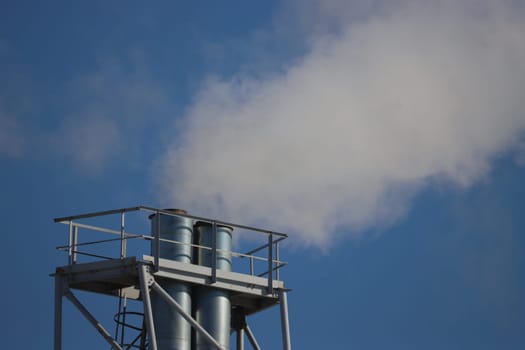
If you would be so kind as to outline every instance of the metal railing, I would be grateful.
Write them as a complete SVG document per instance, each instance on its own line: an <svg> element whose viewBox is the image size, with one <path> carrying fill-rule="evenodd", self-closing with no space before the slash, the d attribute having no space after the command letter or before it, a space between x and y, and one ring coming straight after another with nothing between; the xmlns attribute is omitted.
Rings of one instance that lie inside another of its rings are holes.
<svg viewBox="0 0 525 350"><path fill-rule="evenodd" d="M216 240L212 239L211 247L161 238L160 231L160 220L156 220L156 227L152 233L143 234L129 232L126 226L126 215L135 212L143 212L155 215L162 215L188 218L197 221L208 223L212 225L214 238L218 224L261 234L267 238L265 243L244 253L231 251L232 256L248 260L249 266L249 275L261 277L267 276L269 293L273 293L273 279L279 280L280 269L288 263L280 260L280 242L287 238L287 234L274 231L219 220L184 214L177 212L144 206L126 208L55 218L54 222L67 225L69 229L68 241L67 245L58 246L57 249L68 253L68 265L77 264L79 255L86 256L97 259L124 259L128 253L128 240L135 240L146 241L150 243L149 247L153 254L153 270L158 271L160 266L159 259L160 243L189 245L193 248L211 250L212 254L211 279L212 284L216 281L216 260L217 252L224 252L216 247ZM83 250L85 247L110 243L120 242L118 251L108 256ZM106 226L90 224L78 221L92 220L103 217L112 217L117 216L119 229L111 229ZM119 236L114 238L90 240L79 243L79 236L80 230L91 232L97 232ZM266 266L266 270L258 273L254 270L256 261L263 262ZM265 253L265 256L254 255L260 252Z"/></svg>

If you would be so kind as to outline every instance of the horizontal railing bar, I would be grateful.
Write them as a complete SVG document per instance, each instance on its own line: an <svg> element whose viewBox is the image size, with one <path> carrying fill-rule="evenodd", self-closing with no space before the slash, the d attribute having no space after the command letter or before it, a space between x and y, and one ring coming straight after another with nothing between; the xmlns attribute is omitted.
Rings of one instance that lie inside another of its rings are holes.
<svg viewBox="0 0 525 350"><path fill-rule="evenodd" d="M81 214L72 216L56 218L54 220L55 224L56 223L75 220L94 217L101 216L111 215L126 212L130 212L137 211L141 210L142 206L137 206L135 207L131 207L119 209L111 210Z"/></svg>
<svg viewBox="0 0 525 350"><path fill-rule="evenodd" d="M95 241L91 241L79 243L76 243L75 246L85 246L94 244L98 244L103 243L117 241L121 241L121 238L114 238L110 239L100 240ZM59 250L69 248L69 246L68 245L64 245L62 246L57 246L56 249ZM128 239L141 238L141 237L137 235L138 236L126 237L123 239Z"/></svg>
<svg viewBox="0 0 525 350"><path fill-rule="evenodd" d="M122 232L119 230L115 230L91 225L74 222L71 223L73 227L77 227L95 231L121 235ZM69 225L69 222L57 222L60 223ZM126 232L126 234L133 235L137 235L130 233Z"/></svg>
<svg viewBox="0 0 525 350"><path fill-rule="evenodd" d="M251 256L251 254L255 253L268 247L268 243L267 243L263 245L250 251L245 253L247 256ZM283 240L287 238L288 237L281 237L278 239L273 241L272 244L274 244Z"/></svg>
<svg viewBox="0 0 525 350"><path fill-rule="evenodd" d="M211 223L215 222L216 224L221 225L230 226L242 229L268 234L272 234L284 237L288 237L288 235L284 233L253 227L245 225L237 224L214 219L207 218L185 214L175 213L171 211L167 210L158 209L150 207L144 206L139 206L140 209L156 213L158 212L167 215L184 217L192 219L199 221L203 221Z"/></svg>
<svg viewBox="0 0 525 350"><path fill-rule="evenodd" d="M277 270L287 265L287 263L281 262L283 263L278 266L274 267L272 270L272 272ZM265 272L258 274L257 277L262 277L268 274L269 271L265 271Z"/></svg>
<svg viewBox="0 0 525 350"><path fill-rule="evenodd" d="M252 256L246 256L246 255L242 253L232 252L232 256L238 257L241 258L253 258L254 260L265 261L265 262L269 260L266 258L254 255Z"/></svg>
<svg viewBox="0 0 525 350"><path fill-rule="evenodd" d="M207 222L213 225L220 225L229 226L243 230L252 231L262 233L268 236L268 242L260 246L245 253L236 252L229 250L216 249L219 252L231 253L231 256L237 258L250 258L252 264L254 260L268 262L269 260L276 265L271 271L267 271L257 275L262 277L287 265L287 263L279 260L273 259L271 252L269 257L258 256L253 254L269 248L270 245L274 245L288 237L288 235L284 233L218 220L175 212L165 209L158 209L142 205L133 207L102 211L71 216L56 218L53 220L57 223L67 224L71 227L80 228L97 232L102 232L120 236L119 238L100 240L78 243L74 245L66 245L57 247L58 250L68 250L72 253L106 259L113 259L109 257L77 251L71 249L78 247L116 241L122 241L135 238L141 238L147 241L151 241L157 239L161 242L190 246L194 248L209 250L213 250L211 247L203 246L196 244L186 243L148 235L123 232L122 229L118 230L76 222L74 220L84 219L110 215L123 214L129 212L145 211L154 214L159 214L176 217L182 217L197 221ZM270 241L271 235L275 235L277 239Z"/></svg>
<svg viewBox="0 0 525 350"><path fill-rule="evenodd" d="M84 224L73 222L72 226L76 227L75 226L86 229L101 232L111 233L112 234L119 235L122 233L120 231ZM207 250L212 250L212 248L207 246L197 245L199 244L186 243L174 240L164 239L166 238L160 238L161 242L184 245ZM253 258L257 260L265 261L269 260L267 258L261 257L254 255L250 255L249 256L250 252L246 253L235 252L231 251L232 255L237 257L244 258ZM147 240L153 240L154 237L147 235L135 234L126 232L124 239L141 238ZM122 239L120 238L111 239L85 242L77 244L77 246L108 242L115 241L119 241ZM251 253L261 250L267 246L267 244L264 246L251 251ZM58 249L68 248L68 245L55 247ZM226 250L217 249L217 251L222 252L231 252ZM273 242L276 242L285 239L285 237L282 237L277 240ZM275 263L278 260L274 260Z"/></svg>
<svg viewBox="0 0 525 350"><path fill-rule="evenodd" d="M83 252L74 250L73 252L77 254L89 256L94 257L110 260L113 260L114 258L109 257L95 254Z"/></svg>
<svg viewBox="0 0 525 350"><path fill-rule="evenodd" d="M175 213L171 211L140 205L140 206L118 209L96 212L77 215L57 218L54 219L54 222L64 222L81 219L122 213L125 212L130 212L143 210L155 213L161 213L166 215L184 217L200 221L210 222L210 223L214 222L220 225L225 225L247 230L285 237L289 237L287 234L275 231L244 225L213 219L190 215L187 214Z"/></svg>
<svg viewBox="0 0 525 350"><path fill-rule="evenodd" d="M242 258L250 258L261 261L268 261L268 258L255 255L251 255L267 247L269 243L245 253L243 253L226 250L217 249L218 252L231 252L232 256ZM108 229L96 226L73 222L71 225L89 230L108 233L121 236L121 232L116 230ZM161 242L184 245L207 250L212 250L211 247L195 244L160 238ZM137 234L126 232L124 239L128 239L141 238L145 240L152 240L155 238L149 235ZM115 241L120 241L122 238L113 238L115 239L110 239L84 242L75 244L77 246L82 246ZM61 250L69 248L68 244L61 246L57 246L56 249ZM287 238L285 237L281 237L273 242L276 243ZM279 260L273 259L273 263L285 263ZM66 222L59 222L65 224L69 224Z"/></svg>
<svg viewBox="0 0 525 350"><path fill-rule="evenodd" d="M243 257L252 258L255 260L263 261L265 262L269 260L265 257L255 256L257 255L248 256L242 253L235 252L226 250L217 249L218 252L231 252L233 257L236 257L245 258ZM85 242L76 244L76 246L86 246L88 245L102 243L114 241L119 241L121 238L116 238L114 239L102 240ZM182 245L189 245L193 247L209 250L213 249L209 247L186 243L179 243ZM279 260L274 259L273 262L279 264L282 266L287 265L287 262ZM62 246L58 246L54 249L59 250L66 250L70 247L67 245ZM129 237L129 239L137 238L141 238L139 235L134 237ZM175 241L167 241L172 242L178 243ZM146 237L149 239L152 237ZM166 241L168 240L163 240Z"/></svg>

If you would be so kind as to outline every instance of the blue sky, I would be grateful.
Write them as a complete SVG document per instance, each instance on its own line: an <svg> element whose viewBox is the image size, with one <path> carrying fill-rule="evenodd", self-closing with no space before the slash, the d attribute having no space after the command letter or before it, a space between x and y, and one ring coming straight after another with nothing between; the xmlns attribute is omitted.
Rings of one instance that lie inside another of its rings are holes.
<svg viewBox="0 0 525 350"><path fill-rule="evenodd" d="M154 7L135 2L44 3L29 1L2 1L0 11L0 187L7 276L0 294L7 327L3 327L4 348L15 348L23 341L28 349L52 348L54 282L48 275L67 261L65 255L53 249L67 240L65 228L51 222L54 217L141 204L189 209L190 213L283 230L291 235L283 256L290 264L282 274L288 287L293 348L298 349L336 348L375 349L522 349L525 342L525 219L522 214L525 195L524 168L525 92L525 11L520 1L443 1L292 1L159 3ZM64 348L89 349L106 346L73 307L66 303ZM280 347L278 309L263 312L249 321L263 348L272 349ZM116 301L80 294L111 330L113 326L105 311L116 309Z"/></svg>

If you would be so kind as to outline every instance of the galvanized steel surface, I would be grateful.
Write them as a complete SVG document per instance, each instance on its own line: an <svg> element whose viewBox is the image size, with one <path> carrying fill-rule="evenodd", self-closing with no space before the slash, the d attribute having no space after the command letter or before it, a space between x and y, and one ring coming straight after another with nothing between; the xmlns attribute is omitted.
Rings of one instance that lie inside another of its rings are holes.
<svg viewBox="0 0 525 350"><path fill-rule="evenodd" d="M160 242L159 257L190 264L192 260L192 249L191 245L193 238L193 224L192 220L184 217L170 216L162 215L154 215L150 217L152 225L152 233L155 234L157 227L160 228L160 238L181 243ZM157 345L159 350L191 350L191 325L178 313L173 311L167 303L159 296L154 293L151 296L152 309L157 339ZM171 280L165 280L158 282L182 308L189 314L191 314L191 288L188 284ZM152 244L152 250L154 256L156 252L155 244Z"/></svg>
<svg viewBox="0 0 525 350"><path fill-rule="evenodd" d="M230 337L231 307L229 292L210 287L197 287L195 293L195 317L198 323L202 325L223 347L229 349ZM197 223L194 228L195 235L195 239L198 245L212 248L215 234L216 254L216 268L220 270L231 271L232 265L231 255L232 243L232 228L228 226L218 225L212 225L205 223ZM196 260L199 265L208 266L212 266L213 262L213 250L200 248L197 255ZM199 334L195 335L195 350L213 350L216 348Z"/></svg>
<svg viewBox="0 0 525 350"><path fill-rule="evenodd" d="M196 299L195 310L195 320L214 337L217 342L227 349L229 349L230 343L230 331L231 305L229 296L229 292L209 287L198 287L194 295ZM195 337L195 350L216 350L215 346L206 340L202 335L197 333Z"/></svg>
<svg viewBox="0 0 525 350"><path fill-rule="evenodd" d="M150 338L158 339L159 345L158 350L166 349L173 350L177 349L188 350L229 349L232 305L246 307L244 301L239 300L239 292L230 282L226 285L224 281L225 275L232 271L232 256L249 258L248 262L252 267L254 259L268 262L268 271L261 273L250 269L250 278L264 280L258 286L262 288L260 296L266 296L272 300L266 307L280 300L283 343L283 349L290 350L290 341L286 297L285 293L272 293L272 288L277 288L277 292L286 292L283 282L275 286L272 272L284 266L284 262L279 261L278 242L287 237L284 234L211 219L192 216L183 211L168 209L159 209L140 206L55 219L55 221L69 225L69 241L67 246L62 246L57 249L67 251L69 259L67 268L80 266L76 260L77 253L96 258L108 258L85 251L80 251L80 246L121 240L121 247L116 261L121 261L126 255L126 241L135 238L151 242L151 250L153 257L143 257L145 266L151 265L152 293L146 292L147 287L140 278L145 312L149 317L148 330ZM232 252L232 235L233 227L247 229L268 235L268 242L264 245L250 250L244 254ZM124 214L136 211L146 211L151 213L152 236L133 233L132 229L124 226ZM120 230L116 230L77 222L73 220L116 214L120 216ZM84 231L98 231L120 236L120 238L78 243L77 235L80 228ZM202 280L189 280L162 269L170 264L178 264L177 269L184 271L201 268ZM61 322L61 286L57 288L55 319L55 349L60 349L61 327L56 324ZM247 323L243 332L241 327L236 329L247 336L254 349L260 349ZM258 303L267 299L258 297L252 301L258 305L246 313L245 316L265 308ZM266 250L266 257L254 256L253 253ZM244 339L238 339L238 347L244 348ZM240 278L237 274L234 280L245 283L245 278ZM235 297L231 299L228 290L235 290ZM155 340L150 339L150 347L155 348ZM267 286L264 279L255 276L268 276ZM90 283L83 286L88 291ZM253 290L240 292L250 294ZM75 275L83 271L74 271ZM152 298L143 298L146 294ZM225 271L218 274L216 270ZM273 235L280 237L274 240ZM190 323L195 327L193 332ZM102 289L102 293L108 293Z"/></svg>
<svg viewBox="0 0 525 350"><path fill-rule="evenodd" d="M232 269L232 233L233 229L228 226L219 225L215 226L216 234L216 246L217 250L216 255L216 268L220 270L231 271ZM199 222L194 225L195 233L195 238L197 245L211 248L213 244L213 225L206 223ZM199 247L196 262L198 265L211 267L213 262L213 250Z"/></svg>
<svg viewBox="0 0 525 350"><path fill-rule="evenodd" d="M160 238L172 241L180 242L181 244L161 241L160 244L159 257L176 261L187 263L191 263L192 259L192 248L191 246L193 238L193 220L184 217L170 216L161 214L150 216L152 233L154 234L158 227L160 228ZM183 211L174 209L173 213L186 213ZM155 256L155 245L152 245L152 255ZM158 226L158 221L160 217L160 225Z"/></svg>

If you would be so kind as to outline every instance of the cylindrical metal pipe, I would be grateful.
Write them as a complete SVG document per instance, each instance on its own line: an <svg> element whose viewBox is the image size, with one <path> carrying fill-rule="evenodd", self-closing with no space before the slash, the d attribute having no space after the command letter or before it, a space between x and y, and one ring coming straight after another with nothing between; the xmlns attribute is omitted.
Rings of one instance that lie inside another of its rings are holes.
<svg viewBox="0 0 525 350"><path fill-rule="evenodd" d="M236 333L236 340L237 350L245 350L244 341L244 329L242 328L240 329L238 329Z"/></svg>
<svg viewBox="0 0 525 350"><path fill-rule="evenodd" d="M165 239L180 242L178 243L160 241L158 254L159 258L172 260L185 263L191 263L192 259L193 220L184 217L172 216L164 214L154 214L150 216L152 227L153 234L159 229L160 239ZM166 301L154 293L151 297L152 308L156 334L157 338L157 345L159 350L191 350L191 325L178 313L173 311ZM160 280L159 283L180 306L189 314L191 314L191 288L188 284L171 280ZM175 214L186 214L185 210L169 209ZM156 244L152 243L152 254L155 256L157 252Z"/></svg>
<svg viewBox="0 0 525 350"><path fill-rule="evenodd" d="M229 349L230 341L231 306L229 292L215 288L202 286L196 289L195 313L195 317L198 323L204 327L224 348ZM220 225L214 225L202 222L198 222L194 227L195 239L197 244L212 249L199 248L197 256L195 260L199 265L212 267L215 265L216 269L220 270L231 271L232 265L232 227ZM194 350L211 350L216 348L199 334L196 334Z"/></svg>
<svg viewBox="0 0 525 350"><path fill-rule="evenodd" d="M283 349L286 350L291 350L290 332L289 323L288 311L287 294L286 290L282 289L279 292L279 297L281 316L281 327L282 331Z"/></svg>

